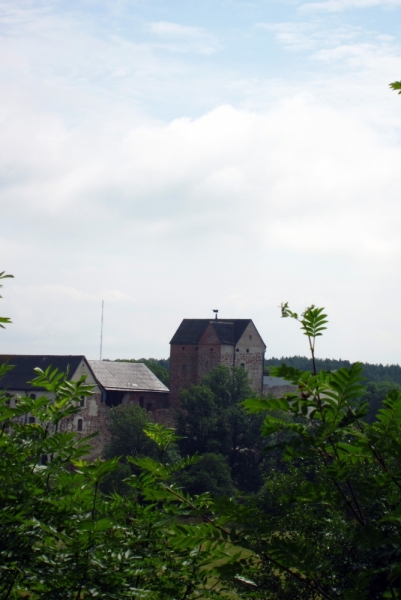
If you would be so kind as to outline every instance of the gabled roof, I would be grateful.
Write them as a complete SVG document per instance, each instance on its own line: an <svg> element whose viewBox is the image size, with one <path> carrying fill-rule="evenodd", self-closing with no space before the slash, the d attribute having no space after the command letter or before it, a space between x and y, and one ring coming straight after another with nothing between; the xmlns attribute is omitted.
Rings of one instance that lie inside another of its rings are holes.
<svg viewBox="0 0 401 600"><path fill-rule="evenodd" d="M221 344L236 345L248 325L252 322L251 319L188 319L184 319L169 344L198 344L208 325L212 326Z"/></svg>
<svg viewBox="0 0 401 600"><path fill-rule="evenodd" d="M148 368L145 364L141 363L117 362L94 360L89 360L88 362L96 379L102 387L106 390L135 391L159 392L168 393L168 389Z"/></svg>
<svg viewBox="0 0 401 600"><path fill-rule="evenodd" d="M27 383L36 377L34 368L38 367L44 370L48 367L56 368L61 372L65 372L68 368L71 377L74 374L81 362L85 357L81 355L77 356L68 355L64 356L56 355L0 355L0 364L7 363L14 368L5 375L0 381L0 389L21 390L27 391L45 389L30 385L32 384Z"/></svg>

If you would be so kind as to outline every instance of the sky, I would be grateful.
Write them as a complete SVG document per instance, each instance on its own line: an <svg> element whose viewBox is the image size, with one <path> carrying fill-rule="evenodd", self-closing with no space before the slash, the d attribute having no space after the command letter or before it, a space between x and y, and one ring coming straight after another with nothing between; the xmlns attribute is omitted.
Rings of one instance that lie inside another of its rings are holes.
<svg viewBox="0 0 401 600"><path fill-rule="evenodd" d="M307 341L294 321L279 318L281 301L300 312L311 304L327 308L329 328L317 344L317 356L382 363L401 363L401 312L397 307L401 292L401 97L389 89L389 83L401 79L401 0L0 0L0 270L15 275L3 285L0 313L14 322L0 333L0 353L84 354L91 359L99 358L101 306L104 299L103 358L168 357L170 340L183 318L213 318L212 309L219 309L220 318L252 318L267 346L266 356L308 355Z"/></svg>

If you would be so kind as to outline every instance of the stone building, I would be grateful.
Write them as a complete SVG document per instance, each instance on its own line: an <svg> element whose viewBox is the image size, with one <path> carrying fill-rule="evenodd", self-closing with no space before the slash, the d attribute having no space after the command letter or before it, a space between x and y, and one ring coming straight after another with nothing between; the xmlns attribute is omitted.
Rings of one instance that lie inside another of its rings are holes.
<svg viewBox="0 0 401 600"><path fill-rule="evenodd" d="M256 393L261 395L263 390L263 379L264 357L266 347L252 320L248 319L206 319L184 319L174 335L170 343L170 402L173 407L178 403L180 390L189 388L192 384L198 385L205 374L218 365L225 365L229 367L242 367L248 372L251 386Z"/></svg>
<svg viewBox="0 0 401 600"><path fill-rule="evenodd" d="M51 397L50 393L29 383L35 377L34 368L38 367L44 370L48 367L56 368L61 372L69 371L71 380L76 381L82 376L86 376L86 383L93 385L93 395L80 398L80 412L61 421L60 427L61 431L75 431L87 435L98 432L97 436L91 441L92 450L88 458L91 459L101 455L104 445L107 441L107 421L109 409L120 404L137 404L151 412L155 421L170 424L169 390L143 363L127 363L87 360L85 356L27 355L0 355L0 364L5 362L14 367L0 381L0 388L9 394L11 406L15 401L16 396L26 395L32 397L46 396ZM26 415L27 422L35 422L34 416Z"/></svg>

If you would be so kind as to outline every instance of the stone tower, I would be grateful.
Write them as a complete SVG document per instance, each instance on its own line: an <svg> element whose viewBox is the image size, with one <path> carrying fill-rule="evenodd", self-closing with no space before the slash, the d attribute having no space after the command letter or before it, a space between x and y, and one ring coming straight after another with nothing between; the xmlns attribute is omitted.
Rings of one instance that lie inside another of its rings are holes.
<svg viewBox="0 0 401 600"><path fill-rule="evenodd" d="M248 372L251 387L258 394L262 395L263 385L263 379L264 357L266 346L251 319L184 319L170 342L170 400L171 406L176 405L179 399L179 393L181 389L188 389L192 384L198 385L203 377L214 367L221 364L230 367L242 367Z"/></svg>

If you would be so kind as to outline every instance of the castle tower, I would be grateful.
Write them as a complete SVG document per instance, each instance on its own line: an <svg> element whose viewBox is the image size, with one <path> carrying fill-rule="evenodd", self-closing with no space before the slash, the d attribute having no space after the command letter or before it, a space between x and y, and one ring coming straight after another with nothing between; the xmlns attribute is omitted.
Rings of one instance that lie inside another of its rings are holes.
<svg viewBox="0 0 401 600"><path fill-rule="evenodd" d="M251 319L184 319L170 342L170 402L172 407L178 403L180 390L189 388L192 384L198 385L204 375L216 366L221 364L230 367L242 367L248 372L251 387L258 394L262 394L263 380L264 357L266 346Z"/></svg>

